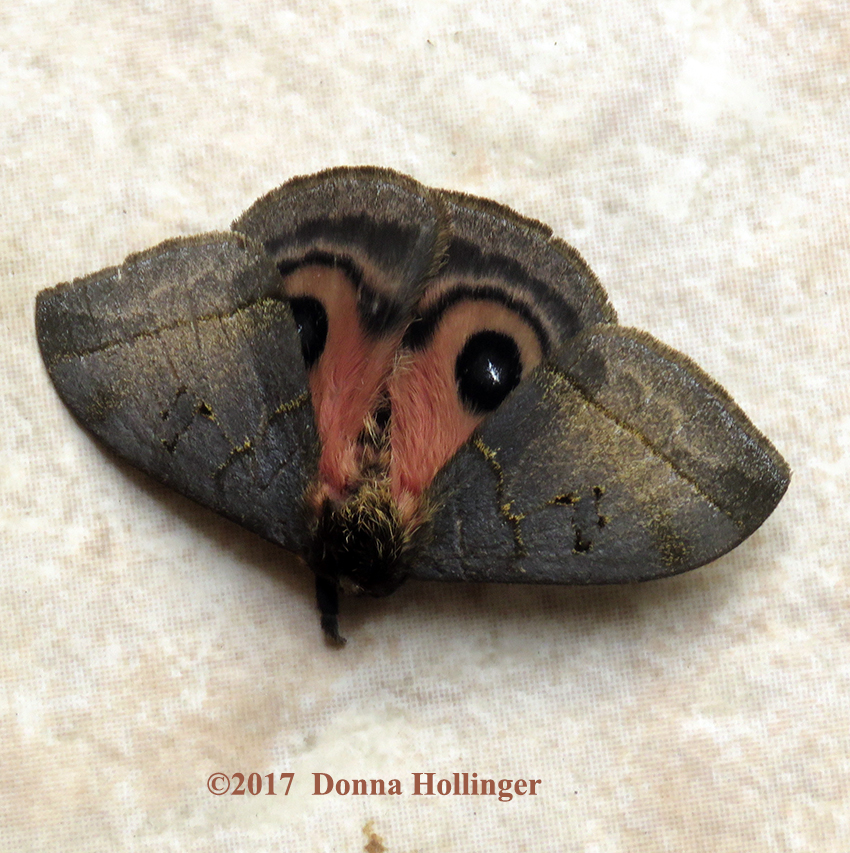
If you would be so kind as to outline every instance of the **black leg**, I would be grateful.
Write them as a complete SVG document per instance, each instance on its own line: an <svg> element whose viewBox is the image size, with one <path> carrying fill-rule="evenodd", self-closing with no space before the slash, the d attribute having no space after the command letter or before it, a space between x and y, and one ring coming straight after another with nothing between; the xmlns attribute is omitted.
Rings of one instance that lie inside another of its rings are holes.
<svg viewBox="0 0 850 853"><path fill-rule="evenodd" d="M339 592L337 582L316 575L316 590L317 604L321 614L321 626L328 640L341 647L347 640L340 635L338 622L339 604Z"/></svg>

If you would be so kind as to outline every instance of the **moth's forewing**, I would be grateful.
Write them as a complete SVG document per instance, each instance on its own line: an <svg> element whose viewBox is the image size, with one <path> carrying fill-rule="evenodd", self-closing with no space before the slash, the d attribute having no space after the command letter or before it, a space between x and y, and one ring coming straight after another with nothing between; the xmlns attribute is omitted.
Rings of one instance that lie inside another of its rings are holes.
<svg viewBox="0 0 850 853"><path fill-rule="evenodd" d="M291 550L303 553L308 542L301 506L303 492L316 474L318 445L298 336L275 266L260 247L231 232L169 241L126 260L123 264L39 293L36 312L37 335L44 360L58 393L81 422L123 458L173 488Z"/></svg>
<svg viewBox="0 0 850 853"><path fill-rule="evenodd" d="M418 578L567 583L618 583L650 579L693 569L729 551L761 525L784 494L790 478L788 466L766 438L750 422L725 391L691 361L645 333L614 325L603 325L584 331L523 383L439 475L433 487L435 502L441 507L434 515L432 534L414 573Z"/></svg>

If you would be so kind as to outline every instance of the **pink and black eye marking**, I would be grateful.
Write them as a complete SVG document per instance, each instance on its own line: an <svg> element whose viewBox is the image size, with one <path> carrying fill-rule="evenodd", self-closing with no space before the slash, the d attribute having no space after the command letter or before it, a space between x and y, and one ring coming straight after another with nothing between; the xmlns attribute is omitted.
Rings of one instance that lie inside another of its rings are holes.
<svg viewBox="0 0 850 853"><path fill-rule="evenodd" d="M424 349L431 341L439 324L448 310L457 304L468 301L501 303L505 308L519 316L533 331L544 355L548 355L551 349L550 341L544 325L528 303L513 297L510 292L494 286L470 284L460 284L441 294L438 299L421 313L414 317L403 338L403 345L414 351Z"/></svg>
<svg viewBox="0 0 850 853"><path fill-rule="evenodd" d="M443 293L419 315L414 317L403 338L402 345L414 354L426 351L433 343L438 330L445 317L453 308L465 305L483 319L465 334L460 334L455 343L454 375L460 400L472 414L481 415L494 411L520 381L526 367L519 345L509 331L488 327L487 316L493 312L492 305L499 305L526 325L536 339L540 354L545 357L552 348L545 327L528 304L500 288L486 285L460 284ZM532 356L531 361L537 362L537 356Z"/></svg>
<svg viewBox="0 0 850 853"><path fill-rule="evenodd" d="M341 271L346 275L357 296L356 301L357 315L366 333L376 337L389 333L405 321L405 311L403 305L378 292L364 281L363 270L349 257L315 251L307 254L300 261L285 261L278 264L278 268L284 280L298 269L312 265Z"/></svg>
<svg viewBox="0 0 850 853"><path fill-rule="evenodd" d="M58 393L82 423L123 458L183 493L301 556L315 573L322 629L337 642L339 589L381 595L391 593L405 578L547 583L620 583L662 577L698 567L724 554L756 530L777 505L789 483L789 466L725 391L690 360L644 332L619 326L604 290L580 255L542 224L486 199L426 188L411 178L382 168L340 168L291 180L257 201L225 232L169 241L113 267L38 294L35 326L44 362Z"/></svg>

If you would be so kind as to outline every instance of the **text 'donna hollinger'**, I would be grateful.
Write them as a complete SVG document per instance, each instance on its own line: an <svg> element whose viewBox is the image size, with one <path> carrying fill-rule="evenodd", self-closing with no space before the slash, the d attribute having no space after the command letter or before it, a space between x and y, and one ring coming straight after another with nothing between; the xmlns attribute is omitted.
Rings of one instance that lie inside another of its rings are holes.
<svg viewBox="0 0 850 853"><path fill-rule="evenodd" d="M455 772L439 778L435 772L414 772L410 783L404 786L399 778L382 779L335 778L327 772L312 772L312 795L317 796L337 795L374 796L397 796L407 794L414 796L492 796L503 802L509 802L515 797L538 796L542 779L480 778L477 772ZM228 794L236 796L290 794L295 773L234 773L230 775L217 771L207 778L207 789L216 796Z"/></svg>

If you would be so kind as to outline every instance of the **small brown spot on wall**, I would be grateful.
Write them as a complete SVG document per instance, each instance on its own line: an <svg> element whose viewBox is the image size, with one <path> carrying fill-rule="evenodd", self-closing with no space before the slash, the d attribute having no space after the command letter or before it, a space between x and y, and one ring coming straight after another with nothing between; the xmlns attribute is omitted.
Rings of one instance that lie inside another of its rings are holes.
<svg viewBox="0 0 850 853"><path fill-rule="evenodd" d="M367 853L387 853L383 843L383 839L374 832L373 821L368 821L363 828L363 833L369 839L363 849Z"/></svg>

